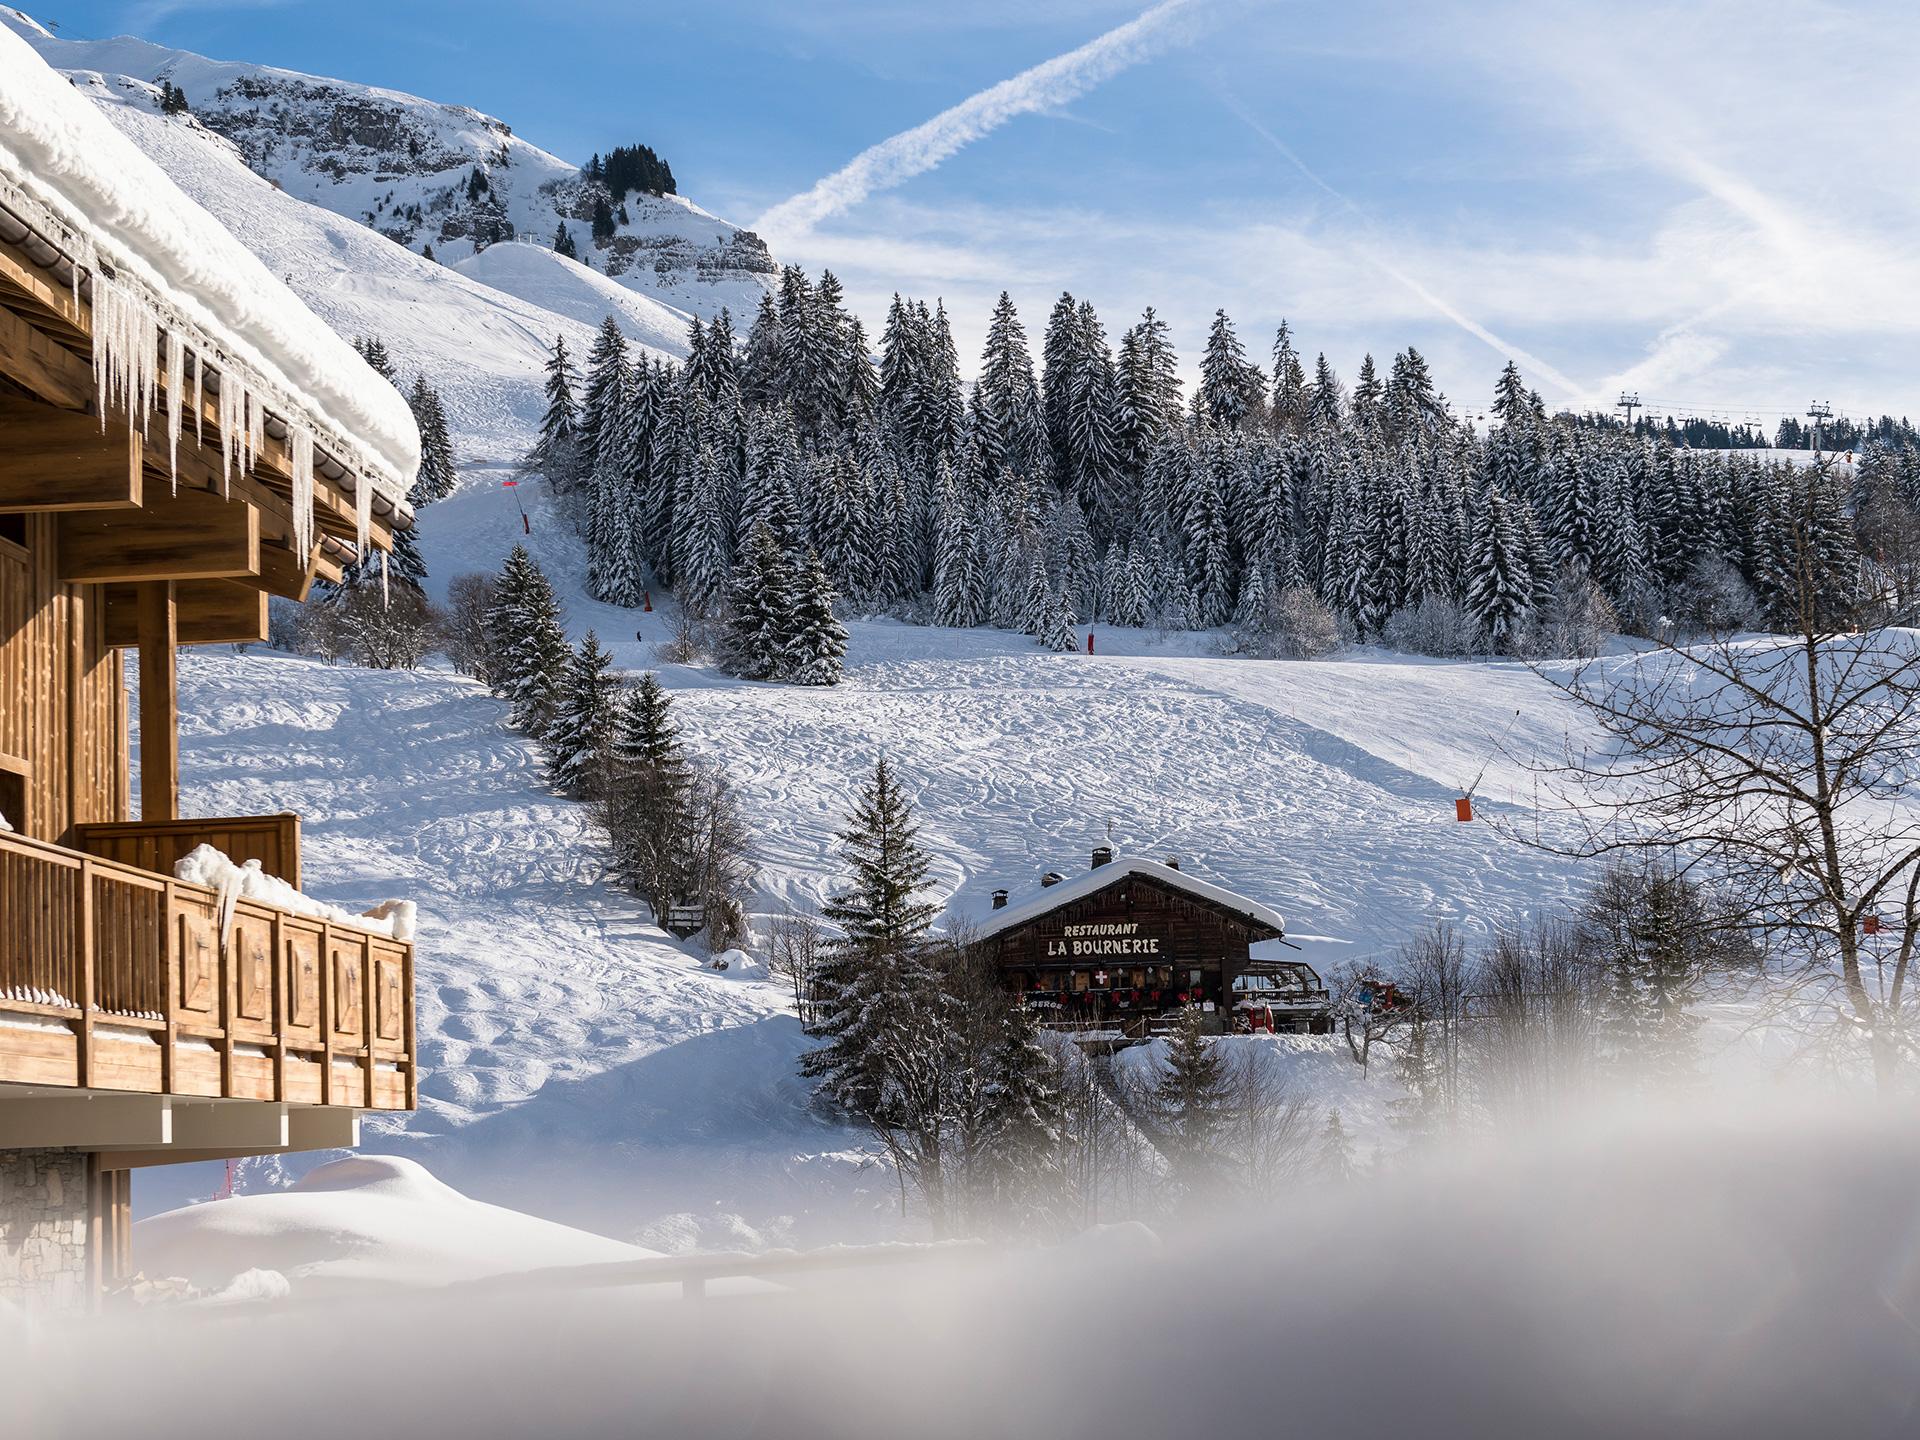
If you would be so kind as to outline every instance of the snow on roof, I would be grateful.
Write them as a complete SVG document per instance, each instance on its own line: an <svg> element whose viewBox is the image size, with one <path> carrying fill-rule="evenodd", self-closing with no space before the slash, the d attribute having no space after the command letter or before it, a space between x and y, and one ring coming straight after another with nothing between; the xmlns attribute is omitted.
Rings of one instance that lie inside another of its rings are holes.
<svg viewBox="0 0 1920 1440"><path fill-rule="evenodd" d="M1068 903L1084 898L1126 876L1138 876L1211 902L1283 933L1286 925L1279 911L1163 863L1141 858L1119 857L1105 865L1092 868L1050 886L1042 885L1009 902L1005 908L989 912L975 927L976 938L986 939L1044 915Z"/></svg>
<svg viewBox="0 0 1920 1440"><path fill-rule="evenodd" d="M190 199L12 29L0 25L0 203L68 254L93 287L95 356L103 406L152 404L161 365L169 379L181 375L187 353L219 373L221 410L244 433L227 441L241 453L257 440L266 410L286 425L298 492L307 482L316 446L348 470L370 478L372 488L403 513L419 461L419 433L405 400L222 225ZM179 386L171 386L169 424L178 435ZM296 525L311 528L309 506L296 502ZM230 450L229 459L245 466L251 457ZM153 359L165 336L165 361Z"/></svg>

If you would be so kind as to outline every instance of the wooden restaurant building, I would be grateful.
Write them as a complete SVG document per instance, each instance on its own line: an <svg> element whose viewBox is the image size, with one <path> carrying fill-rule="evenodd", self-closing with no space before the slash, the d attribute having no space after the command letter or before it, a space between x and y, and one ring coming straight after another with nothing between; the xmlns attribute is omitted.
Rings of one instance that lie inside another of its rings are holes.
<svg viewBox="0 0 1920 1440"><path fill-rule="evenodd" d="M1210 1033L1258 1032L1321 1033L1329 1027L1327 991L1309 964L1274 951L1286 949L1284 920L1269 906L1182 871L1178 860L1116 859L1110 847L1093 850L1090 868L1072 879L1051 871L1032 892L1017 898L996 890L991 911L975 928L976 943L987 948L1006 984L1043 1026L1071 1034L1087 1043L1131 1044L1164 1032L1182 1009L1196 1007Z"/></svg>
<svg viewBox="0 0 1920 1440"><path fill-rule="evenodd" d="M276 905L175 877L176 863L202 843L299 885L299 822L294 815L195 819L179 788L175 668L179 646L264 640L268 597L297 599L411 522L406 498L418 461L418 434L400 396L10 30L0 28L0 826L0 1300L78 1310L130 1272L130 1172L143 1166L355 1145L362 1113L411 1109L416 1099L412 940L388 919L355 918L305 901ZM138 786L130 750L137 716Z"/></svg>

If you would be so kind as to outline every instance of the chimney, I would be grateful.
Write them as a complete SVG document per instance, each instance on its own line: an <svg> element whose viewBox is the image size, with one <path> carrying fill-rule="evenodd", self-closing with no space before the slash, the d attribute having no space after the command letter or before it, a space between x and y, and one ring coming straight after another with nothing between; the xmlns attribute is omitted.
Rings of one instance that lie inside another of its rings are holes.
<svg viewBox="0 0 1920 1440"><path fill-rule="evenodd" d="M1179 871L1181 867L1180 857L1176 855L1171 855L1166 857L1164 862L1167 868L1175 871Z"/></svg>
<svg viewBox="0 0 1920 1440"><path fill-rule="evenodd" d="M1062 882L1065 877L1057 872L1049 871L1042 877L1041 884L1043 888L1052 887Z"/></svg>
<svg viewBox="0 0 1920 1440"><path fill-rule="evenodd" d="M1112 848L1108 846L1101 846L1093 849L1091 853L1091 868L1097 869L1111 863L1114 857Z"/></svg>
<svg viewBox="0 0 1920 1440"><path fill-rule="evenodd" d="M992 894L992 910L1004 909L1008 901L1009 893L1008 889L997 889Z"/></svg>

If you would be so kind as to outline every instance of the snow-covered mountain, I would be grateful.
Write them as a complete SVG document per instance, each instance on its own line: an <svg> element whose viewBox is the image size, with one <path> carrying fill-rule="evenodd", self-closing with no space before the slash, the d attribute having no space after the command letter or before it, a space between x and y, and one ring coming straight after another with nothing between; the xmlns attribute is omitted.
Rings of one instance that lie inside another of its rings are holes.
<svg viewBox="0 0 1920 1440"><path fill-rule="evenodd" d="M777 269L760 237L710 214L680 195L615 194L571 164L516 136L507 123L466 106L441 103L390 90L260 65L219 61L129 37L93 41L60 39L18 10L0 9L0 18L29 39L50 64L62 70L124 77L153 86L155 104L163 80L182 90L199 124L230 142L247 167L284 191L367 226L418 253L428 247L441 261L459 261L503 239L528 238L548 246L564 225L595 269L638 294L708 319L725 305L739 318L750 316ZM597 200L615 211L614 234L597 245L590 230Z"/></svg>
<svg viewBox="0 0 1920 1440"><path fill-rule="evenodd" d="M20 11L0 6L0 18L85 93L189 195L225 224L330 325L345 337L379 336L407 378L422 372L441 390L463 470L512 465L526 452L540 417L542 369L557 335L583 355L601 318L612 314L631 340L659 355L680 357L693 314L752 314L773 265L756 239L678 198L628 197L629 221L606 252L594 249L586 222L566 221L596 269L552 253L553 201L580 173L473 110L265 67L217 62L136 39L60 40ZM488 193L517 228L545 224L542 246L507 241L476 249L470 234L405 244L395 215L403 204L456 229L480 212L464 198L475 166L492 176ZM188 93L191 113L169 116L159 106L163 79ZM652 258L610 277L606 257L645 249ZM396 198L367 223L375 183ZM457 197L440 202L458 155Z"/></svg>

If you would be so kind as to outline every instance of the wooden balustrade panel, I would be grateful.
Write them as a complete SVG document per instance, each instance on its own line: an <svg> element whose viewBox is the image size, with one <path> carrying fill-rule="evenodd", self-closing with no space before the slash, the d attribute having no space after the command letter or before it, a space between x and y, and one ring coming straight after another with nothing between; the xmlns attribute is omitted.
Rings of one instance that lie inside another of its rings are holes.
<svg viewBox="0 0 1920 1440"><path fill-rule="evenodd" d="M406 1011L411 998L406 990L406 952L403 946L375 940L372 945L374 976L374 1039L385 1051L404 1048L406 1036Z"/></svg>
<svg viewBox="0 0 1920 1440"><path fill-rule="evenodd" d="M0 835L0 996L33 1004L78 1008L83 987L79 903L79 860L66 864L42 851L12 846Z"/></svg>
<svg viewBox="0 0 1920 1440"><path fill-rule="evenodd" d="M275 1030L274 999L274 921L272 912L262 907L242 906L236 914L228 946L229 959L235 971L235 988L233 1019L236 1032L271 1039Z"/></svg>
<svg viewBox="0 0 1920 1440"><path fill-rule="evenodd" d="M318 922L299 917L283 917L281 924L283 970L281 983L287 997L284 1025L286 1038L291 1043L321 1044L323 1040L321 1021L323 976L322 963L322 929Z"/></svg>
<svg viewBox="0 0 1920 1440"><path fill-rule="evenodd" d="M329 945L332 963L333 1001L331 1020L333 1043L345 1047L358 1047L367 1044L366 1021L368 941L363 933L335 930L330 932Z"/></svg>
<svg viewBox="0 0 1920 1440"><path fill-rule="evenodd" d="M174 900L174 924L178 974L177 1014L181 1021L204 1026L217 1026L220 1022L221 984L217 906L213 897L191 892L176 892Z"/></svg>

